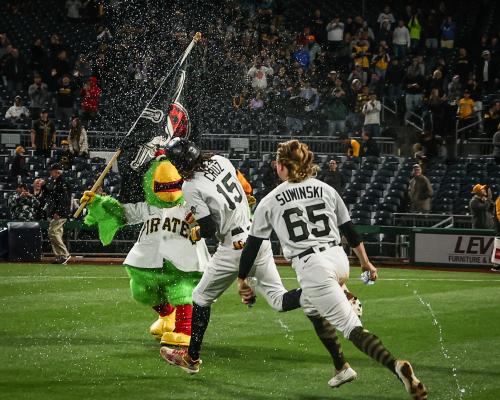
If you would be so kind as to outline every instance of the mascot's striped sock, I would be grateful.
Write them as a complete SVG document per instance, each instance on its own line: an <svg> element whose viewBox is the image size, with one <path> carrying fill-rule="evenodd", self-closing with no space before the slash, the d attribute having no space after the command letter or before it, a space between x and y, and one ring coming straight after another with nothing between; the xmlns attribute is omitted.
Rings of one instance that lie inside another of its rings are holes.
<svg viewBox="0 0 500 400"><path fill-rule="evenodd" d="M346 362L344 356L335 328L324 318L320 316L314 317L308 316L312 323L318 336L332 357L335 368L337 371L341 370Z"/></svg>
<svg viewBox="0 0 500 400"><path fill-rule="evenodd" d="M377 336L364 329L361 327L356 327L350 332L349 340L359 349L373 359L385 366L395 374L395 359L389 351L385 347Z"/></svg>
<svg viewBox="0 0 500 400"><path fill-rule="evenodd" d="M191 337L191 331L192 309L192 305L187 304L185 305L179 305L175 307L176 312L175 321L175 332L179 333L183 333Z"/></svg>
<svg viewBox="0 0 500 400"><path fill-rule="evenodd" d="M188 351L188 353L192 360L198 360L200 356L201 347L205 331L208 326L210 318L211 307L202 307L193 302L192 315L192 319L191 328L192 328L190 344Z"/></svg>
<svg viewBox="0 0 500 400"><path fill-rule="evenodd" d="M176 308L167 303L165 304L161 304L153 307L153 308L160 316L161 317L165 317L171 314L175 309Z"/></svg>

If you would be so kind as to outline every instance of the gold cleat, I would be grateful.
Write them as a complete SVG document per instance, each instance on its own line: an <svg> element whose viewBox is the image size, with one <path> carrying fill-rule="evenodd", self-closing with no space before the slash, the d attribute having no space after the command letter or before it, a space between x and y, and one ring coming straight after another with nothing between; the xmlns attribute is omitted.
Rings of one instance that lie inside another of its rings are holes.
<svg viewBox="0 0 500 400"><path fill-rule="evenodd" d="M190 343L191 336L188 336L187 334L175 332L165 332L161 338L161 345L172 345L177 346L188 347Z"/></svg>
<svg viewBox="0 0 500 400"><path fill-rule="evenodd" d="M149 330L151 335L155 336L157 339L161 339L164 333L174 331L175 327L175 317L176 313L175 310L172 313L164 317L160 317L150 326Z"/></svg>

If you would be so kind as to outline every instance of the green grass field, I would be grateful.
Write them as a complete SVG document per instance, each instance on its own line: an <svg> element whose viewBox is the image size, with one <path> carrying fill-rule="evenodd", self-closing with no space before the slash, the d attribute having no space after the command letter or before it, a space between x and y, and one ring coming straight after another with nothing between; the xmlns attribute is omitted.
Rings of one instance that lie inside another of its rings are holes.
<svg viewBox="0 0 500 400"><path fill-rule="evenodd" d="M305 399L408 399L401 384L385 369L380 367L344 340L344 352L358 375L358 380L333 391L326 385L332 374L331 361L313 331L312 326L300 310L284 314L274 313L260 298L253 309L248 309L240 303L234 286L213 307L211 324L207 332L202 357L204 362L201 373L193 377L165 363L159 356L159 346L147 333L149 325L155 318L154 313L131 300L125 270L115 266L69 266L0 264L0 398L5 399L240 399ZM428 387L430 399L456 400L465 399L500 399L500 276L491 274L381 269L379 283L365 287L358 278L360 269L353 269L349 288L363 300L365 326L378 335L394 354L411 360L418 375ZM287 288L296 287L294 272L289 268L279 268Z"/></svg>

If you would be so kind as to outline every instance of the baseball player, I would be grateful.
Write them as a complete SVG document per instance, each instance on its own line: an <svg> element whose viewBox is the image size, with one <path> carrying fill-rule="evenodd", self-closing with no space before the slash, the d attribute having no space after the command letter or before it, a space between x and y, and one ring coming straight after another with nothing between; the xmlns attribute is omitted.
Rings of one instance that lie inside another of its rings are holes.
<svg viewBox="0 0 500 400"><path fill-rule="evenodd" d="M362 269L369 272L372 280L377 280L377 270L368 259L364 246L351 221L346 206L337 192L328 185L314 178L317 168L313 163L313 153L308 149L307 145L296 140L292 140L278 145L277 158L277 172L283 183L262 199L255 212L253 223L241 257L238 278L238 284L241 297L246 300L253 295L253 289L246 283L246 278L251 270L262 245L274 229L281 243L285 257L291 260L303 292L301 302L308 316L321 315L360 350L392 371L403 383L407 391L414 399L423 400L427 399L427 392L424 386L413 373L413 369L408 361L395 359L382 343L378 337L363 328L361 321L350 306L340 286L349 278L349 262L344 250L340 245L341 233L344 235L360 261Z"/></svg>
<svg viewBox="0 0 500 400"><path fill-rule="evenodd" d="M191 374L199 372L200 361L200 352L204 334L209 322L211 305L236 280L241 251L247 238L250 224L248 203L234 168L229 160L218 155L202 154L197 146L185 139L175 138L167 145L167 155L184 179L182 190L188 207L199 225L191 231L193 239L206 238L216 235L219 241L219 245L206 268L203 277L193 292L192 334L188 350L162 347L160 351L161 356L169 363L180 367L185 371ZM275 265L269 241L264 242L255 256L254 268L249 273L257 278L257 290L276 311L287 311L300 307L301 289L288 291L284 288ZM313 323L320 339L330 352L337 370L348 369L349 365L345 361L334 328L319 316L315 316ZM339 375L331 386L335 387L356 377ZM248 303L250 298L243 302Z"/></svg>

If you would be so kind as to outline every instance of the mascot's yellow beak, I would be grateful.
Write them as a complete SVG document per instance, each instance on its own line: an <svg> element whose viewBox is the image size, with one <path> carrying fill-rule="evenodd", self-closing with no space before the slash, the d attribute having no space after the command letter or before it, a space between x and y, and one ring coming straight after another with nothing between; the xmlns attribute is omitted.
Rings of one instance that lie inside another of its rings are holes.
<svg viewBox="0 0 500 400"><path fill-rule="evenodd" d="M156 197L165 202L176 202L182 195L181 186L182 188L182 179L178 172L171 162L167 160L165 160L158 165L153 174L152 186L152 190Z"/></svg>

